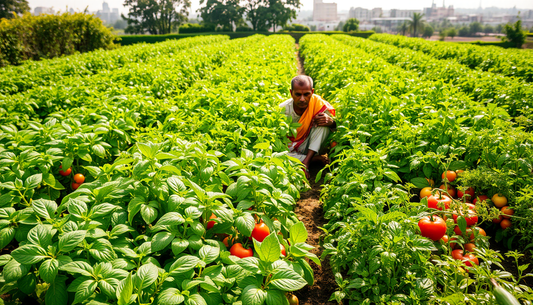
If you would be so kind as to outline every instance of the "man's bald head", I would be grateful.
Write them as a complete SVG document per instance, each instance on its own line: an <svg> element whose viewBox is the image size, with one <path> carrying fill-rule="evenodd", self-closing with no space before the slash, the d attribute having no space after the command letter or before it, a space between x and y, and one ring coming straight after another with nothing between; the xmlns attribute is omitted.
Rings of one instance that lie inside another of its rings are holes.
<svg viewBox="0 0 533 305"><path fill-rule="evenodd" d="M295 85L300 87L304 87L308 85L310 89L313 89L313 81L311 77L304 75L298 75L291 80L291 90L294 90Z"/></svg>

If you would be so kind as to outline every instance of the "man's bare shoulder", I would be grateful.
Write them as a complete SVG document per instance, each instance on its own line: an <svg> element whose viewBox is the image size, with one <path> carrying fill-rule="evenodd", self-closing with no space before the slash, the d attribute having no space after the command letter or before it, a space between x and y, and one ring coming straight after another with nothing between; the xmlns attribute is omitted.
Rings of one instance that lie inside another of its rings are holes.
<svg viewBox="0 0 533 305"><path fill-rule="evenodd" d="M285 101L278 105L280 106L278 107L285 108L290 105L292 105L293 101L293 99L291 98Z"/></svg>

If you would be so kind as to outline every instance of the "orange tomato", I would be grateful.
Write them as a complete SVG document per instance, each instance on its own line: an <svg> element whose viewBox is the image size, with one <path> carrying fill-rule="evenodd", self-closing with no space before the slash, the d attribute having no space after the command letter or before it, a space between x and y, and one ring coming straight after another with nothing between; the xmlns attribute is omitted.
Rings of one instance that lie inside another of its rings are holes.
<svg viewBox="0 0 533 305"><path fill-rule="evenodd" d="M71 183L71 187L74 191L75 190L82 184L75 183Z"/></svg>
<svg viewBox="0 0 533 305"><path fill-rule="evenodd" d="M332 141L330 145L331 148L333 148L338 144L334 141Z"/></svg>
<svg viewBox="0 0 533 305"><path fill-rule="evenodd" d="M472 263L477 264L475 265L479 265L479 261L477 257L473 254L470 253L465 255L464 254L463 259L462 259L466 266L472 267Z"/></svg>
<svg viewBox="0 0 533 305"><path fill-rule="evenodd" d="M464 192L460 190L457 191L458 197L459 198L463 198L464 195L467 195L467 197L465 198L469 199L474 198L475 192L473 188L471 187L470 187L464 191Z"/></svg>
<svg viewBox="0 0 533 305"><path fill-rule="evenodd" d="M83 174L82 174L79 173L74 175L74 181L79 184L83 183L85 180L85 178Z"/></svg>
<svg viewBox="0 0 533 305"><path fill-rule="evenodd" d="M433 185L435 184L433 179L427 178L426 179L431 187L435 186Z"/></svg>
<svg viewBox="0 0 533 305"><path fill-rule="evenodd" d="M455 197L456 193L456 191L454 187L450 185L448 185L448 187L447 191L450 196ZM440 187L440 189L445 190L445 186L443 183Z"/></svg>
<svg viewBox="0 0 533 305"><path fill-rule="evenodd" d="M507 198L504 196L499 194L495 194L491 199L495 206L499 208L501 208L507 205Z"/></svg>
<svg viewBox="0 0 533 305"><path fill-rule="evenodd" d="M493 219L492 222L498 224L496 223L500 223L502 221L503 217L502 215L499 215L498 218Z"/></svg>
<svg viewBox="0 0 533 305"><path fill-rule="evenodd" d="M457 175L456 172L452 171L447 171L441 175L443 181L445 180L445 176L448 181L448 182L452 182L456 179Z"/></svg>
<svg viewBox="0 0 533 305"><path fill-rule="evenodd" d="M509 219L510 217L510 216L514 215L514 210L509 208L509 206L504 206L503 208L502 206L501 212L505 214L506 215L503 215L504 218Z"/></svg>
<svg viewBox="0 0 533 305"><path fill-rule="evenodd" d="M66 169L68 170L63 171L62 169L62 165L60 165L60 167L59 174L63 176L67 176L70 175L70 174L72 170L71 168Z"/></svg>
<svg viewBox="0 0 533 305"><path fill-rule="evenodd" d="M430 187L424 187L426 188L422 188L422 190L420 192L420 198L428 197L432 195L431 194L432 188Z"/></svg>
<svg viewBox="0 0 533 305"><path fill-rule="evenodd" d="M456 171L455 171L458 177L460 177L464 172L465 171L461 169Z"/></svg>
<svg viewBox="0 0 533 305"><path fill-rule="evenodd" d="M503 219L500 223L501 228L505 230L506 229L512 226L512 223L510 219Z"/></svg>
<svg viewBox="0 0 533 305"><path fill-rule="evenodd" d="M476 245L473 243L468 243L464 245L464 249L469 252L475 252L474 249L475 251Z"/></svg>
<svg viewBox="0 0 533 305"><path fill-rule="evenodd" d="M446 235L444 235L441 239L442 242L444 243L448 243L449 239L450 238Z"/></svg>

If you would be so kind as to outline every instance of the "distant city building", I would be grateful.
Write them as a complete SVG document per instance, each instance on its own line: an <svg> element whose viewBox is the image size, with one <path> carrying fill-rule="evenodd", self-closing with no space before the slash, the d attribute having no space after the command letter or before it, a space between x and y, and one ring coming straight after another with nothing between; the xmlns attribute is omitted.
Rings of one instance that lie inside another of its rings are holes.
<svg viewBox="0 0 533 305"><path fill-rule="evenodd" d="M445 4L443 0L443 6L441 7L437 7L437 6L433 1L432 7L428 8L424 8L423 12L427 21L438 21L443 20L449 17L453 17L455 13L454 11L454 7L453 6L445 7Z"/></svg>
<svg viewBox="0 0 533 305"><path fill-rule="evenodd" d="M54 14L54 12L52 8L46 7L36 7L34 10L34 15L36 16L42 14Z"/></svg>
<svg viewBox="0 0 533 305"><path fill-rule="evenodd" d="M349 11L348 18L355 18L359 20L360 21L367 21L373 18L379 18L383 16L383 12L382 8L375 8L371 9L371 10L359 7L355 8L351 7Z"/></svg>
<svg viewBox="0 0 533 305"><path fill-rule="evenodd" d="M111 24L115 23L120 17L119 10L118 8L113 8L111 11L108 3L104 1L102 5L102 10L98 10L96 14L97 17L101 19L104 23Z"/></svg>
<svg viewBox="0 0 533 305"><path fill-rule="evenodd" d="M412 17L414 13L420 13L421 15L422 11L420 10L408 10L392 9L390 12L390 17L393 18L398 18L405 17L410 18Z"/></svg>
<svg viewBox="0 0 533 305"><path fill-rule="evenodd" d="M314 0L313 9L313 21L325 22L327 22L325 23L338 21L337 10L337 3L325 3L321 0Z"/></svg>

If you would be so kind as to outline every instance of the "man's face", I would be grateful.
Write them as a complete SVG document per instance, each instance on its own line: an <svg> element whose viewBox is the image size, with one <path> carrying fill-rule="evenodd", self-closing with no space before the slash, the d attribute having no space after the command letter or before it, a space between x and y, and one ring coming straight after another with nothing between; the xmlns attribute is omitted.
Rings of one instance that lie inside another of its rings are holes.
<svg viewBox="0 0 533 305"><path fill-rule="evenodd" d="M312 96L314 93L314 89L308 84L300 85L295 83L293 88L290 92L294 102L294 106L302 110L305 110L308 106Z"/></svg>

